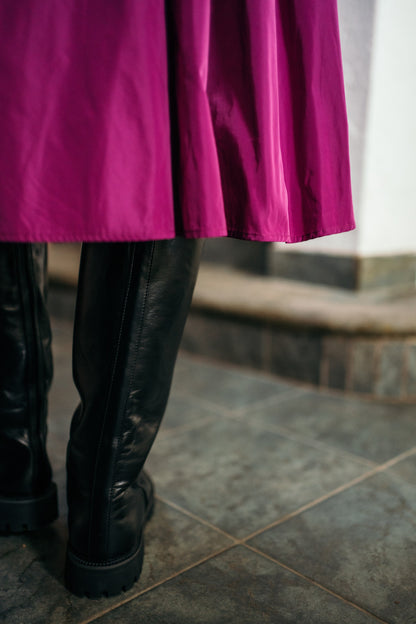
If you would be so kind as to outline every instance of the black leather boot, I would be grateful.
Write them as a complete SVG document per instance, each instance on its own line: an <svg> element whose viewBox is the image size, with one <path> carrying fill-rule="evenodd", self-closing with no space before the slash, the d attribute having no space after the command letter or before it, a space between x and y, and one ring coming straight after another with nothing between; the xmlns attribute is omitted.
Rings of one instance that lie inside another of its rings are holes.
<svg viewBox="0 0 416 624"><path fill-rule="evenodd" d="M69 539L66 567L66 584L74 594L92 597L116 594L129 588L140 575L143 557L142 529L151 512L153 504L153 491L151 481L143 471L143 466L160 424L168 398L176 356L191 300L203 241L178 239L138 243L94 243L84 245L81 260L79 287L75 322L73 364L75 382L82 400L73 417L67 460L68 479Z"/></svg>
<svg viewBox="0 0 416 624"><path fill-rule="evenodd" d="M4 532L16 532L40 528L57 518L57 497L56 486L51 480L51 470L46 451L46 435L47 395L52 378L51 335L48 313L46 307L46 276L47 248L44 244L0 243L0 530Z"/></svg>

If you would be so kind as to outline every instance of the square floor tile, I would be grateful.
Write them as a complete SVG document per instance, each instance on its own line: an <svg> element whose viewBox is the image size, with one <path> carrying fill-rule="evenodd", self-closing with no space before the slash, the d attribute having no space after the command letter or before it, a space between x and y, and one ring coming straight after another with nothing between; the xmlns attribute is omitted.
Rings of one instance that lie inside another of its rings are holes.
<svg viewBox="0 0 416 624"><path fill-rule="evenodd" d="M166 412L163 419L159 435L166 433L172 433L180 429L194 426L198 426L202 423L216 418L220 411L218 408L201 405L197 399L193 397L176 396L173 392L167 406Z"/></svg>
<svg viewBox="0 0 416 624"><path fill-rule="evenodd" d="M138 592L164 580L206 557L232 544L225 536L182 514L159 501L156 506L155 515L146 529L146 549L144 567L140 580L129 592L109 599L90 600L73 596L63 587L63 572L67 534L64 519L60 519L47 529L22 536L0 536L0 620L10 624L46 624L77 623L115 605Z"/></svg>
<svg viewBox="0 0 416 624"><path fill-rule="evenodd" d="M402 624L416 622L416 478L405 480L393 469L370 478L292 519L254 538L251 543L260 550L346 598L353 601L389 623ZM416 470L416 461L413 459L413 469Z"/></svg>
<svg viewBox="0 0 416 624"><path fill-rule="evenodd" d="M188 357L182 354L178 360L172 388L173 393L192 395L202 401L208 401L213 405L231 410L251 405L257 402L274 396L278 398L288 391L292 392L297 387L292 384L270 379L260 374L252 373L230 369L224 365L214 365L203 362L197 358Z"/></svg>
<svg viewBox="0 0 416 624"><path fill-rule="evenodd" d="M416 445L416 405L392 405L344 397L336 397L320 392L307 392L273 405L258 406L254 412L247 413L247 419L264 425L283 426L307 438L312 438L378 463L383 463Z"/></svg>
<svg viewBox="0 0 416 624"><path fill-rule="evenodd" d="M243 547L237 547L220 555L128 603L98 619L98 624L107 624L114 622L125 624L147 623L154 624L375 624L375 619L313 585L299 578L272 562Z"/></svg>
<svg viewBox="0 0 416 624"><path fill-rule="evenodd" d="M339 455L336 451L317 449L243 422L221 419L197 428L157 440L148 460L148 466L154 477L161 496L189 510L236 537L244 537L365 472L369 468L359 462Z"/></svg>

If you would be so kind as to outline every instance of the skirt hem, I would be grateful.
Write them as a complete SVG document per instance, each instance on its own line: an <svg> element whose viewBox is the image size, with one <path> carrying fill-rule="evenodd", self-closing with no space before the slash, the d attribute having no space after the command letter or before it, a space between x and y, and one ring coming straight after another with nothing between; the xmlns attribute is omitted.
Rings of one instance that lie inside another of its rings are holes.
<svg viewBox="0 0 416 624"><path fill-rule="evenodd" d="M206 230L198 229L176 232L172 231L152 236L140 236L129 233L112 236L105 232L90 234L81 234L47 235L38 233L15 235L0 232L0 242L41 243L66 243L89 242L144 242L152 240L164 240L178 237L191 238L234 238L242 240L261 242L279 242L291 244L322 237L324 236L338 234L353 230L357 227L354 222L348 222L344 224L296 235L284 233L275 233L271 234L254 232L248 232L233 228Z"/></svg>

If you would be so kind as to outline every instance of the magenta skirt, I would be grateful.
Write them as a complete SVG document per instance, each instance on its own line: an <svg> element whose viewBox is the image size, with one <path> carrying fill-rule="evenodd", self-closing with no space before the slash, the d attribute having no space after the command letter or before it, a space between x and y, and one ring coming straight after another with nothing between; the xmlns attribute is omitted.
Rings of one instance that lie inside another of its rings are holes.
<svg viewBox="0 0 416 624"><path fill-rule="evenodd" d="M354 223L351 198L347 126L336 2L329 0L0 0L0 241L138 241L181 237L198 238L228 236L251 240L294 242L353 229Z"/></svg>

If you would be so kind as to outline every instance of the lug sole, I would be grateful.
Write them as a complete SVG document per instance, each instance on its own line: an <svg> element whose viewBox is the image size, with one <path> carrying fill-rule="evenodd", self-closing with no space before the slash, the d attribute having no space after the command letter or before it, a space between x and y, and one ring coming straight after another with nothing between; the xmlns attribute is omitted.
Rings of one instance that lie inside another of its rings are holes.
<svg viewBox="0 0 416 624"><path fill-rule="evenodd" d="M65 572L65 582L68 589L74 594L80 597L86 597L94 599L113 596L126 591L131 588L138 579L141 573L143 562L144 550L143 537L139 548L132 556L117 563L100 565L87 562L80 559L68 548L67 552Z"/></svg>
<svg viewBox="0 0 416 624"><path fill-rule="evenodd" d="M139 578L142 570L144 553L144 539L142 534L140 546L134 554L129 557L113 563L99 563L83 560L73 553L68 544L65 567L65 585L74 594L80 597L87 597L93 599L114 596L129 590ZM143 524L143 528L153 515L155 503L152 486Z"/></svg>
<svg viewBox="0 0 416 624"><path fill-rule="evenodd" d="M20 533L39 529L44 527L53 522L58 516L58 502L57 489L55 483L51 483L46 492L41 496L35 498L17 497L4 497L0 496L0 533Z"/></svg>

